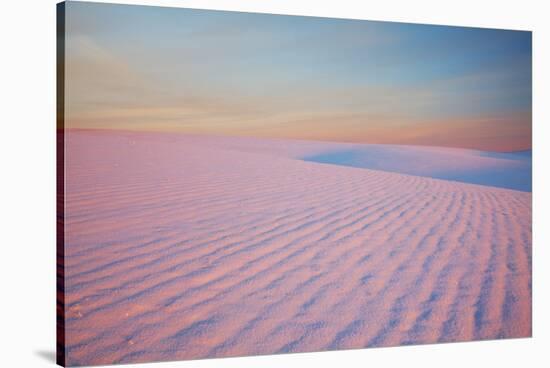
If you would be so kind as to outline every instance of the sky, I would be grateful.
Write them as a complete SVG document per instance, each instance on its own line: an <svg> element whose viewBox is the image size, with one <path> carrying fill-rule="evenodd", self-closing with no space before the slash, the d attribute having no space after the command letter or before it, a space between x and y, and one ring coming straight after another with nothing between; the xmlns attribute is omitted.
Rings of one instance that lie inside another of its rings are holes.
<svg viewBox="0 0 550 368"><path fill-rule="evenodd" d="M531 149L532 59L531 32L293 16L94 3L68 2L66 6L65 65L65 124L66 128L171 131L193 134L231 135L363 143L429 145L470 148L491 151L515 151Z"/></svg>

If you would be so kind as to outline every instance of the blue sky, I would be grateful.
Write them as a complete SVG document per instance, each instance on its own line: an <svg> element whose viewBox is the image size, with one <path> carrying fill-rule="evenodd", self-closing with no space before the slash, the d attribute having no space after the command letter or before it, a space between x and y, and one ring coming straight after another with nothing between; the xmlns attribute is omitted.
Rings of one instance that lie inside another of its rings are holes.
<svg viewBox="0 0 550 368"><path fill-rule="evenodd" d="M291 16L91 3L69 2L67 6L66 64L67 68L67 127L84 128L156 130L206 134L218 134L378 143L440 145L506 151L531 148L531 32Z"/></svg>

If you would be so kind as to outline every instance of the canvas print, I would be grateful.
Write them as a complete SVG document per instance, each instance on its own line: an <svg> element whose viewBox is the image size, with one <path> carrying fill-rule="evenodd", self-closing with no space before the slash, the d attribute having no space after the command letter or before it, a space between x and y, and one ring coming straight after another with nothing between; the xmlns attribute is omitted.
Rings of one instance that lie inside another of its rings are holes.
<svg viewBox="0 0 550 368"><path fill-rule="evenodd" d="M57 260L58 364L80 366L320 351L530 337L532 332L531 294L532 236L532 54L531 31L508 30L81 2L58 3L58 255Z"/></svg>

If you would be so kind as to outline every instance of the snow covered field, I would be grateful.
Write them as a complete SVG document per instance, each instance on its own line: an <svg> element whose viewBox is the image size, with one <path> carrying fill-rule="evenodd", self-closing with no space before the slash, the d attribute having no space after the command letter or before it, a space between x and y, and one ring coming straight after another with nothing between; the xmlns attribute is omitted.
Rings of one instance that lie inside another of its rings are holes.
<svg viewBox="0 0 550 368"><path fill-rule="evenodd" d="M404 146L362 145L306 141L196 136L179 134L73 130L66 133L66 334L69 365L122 363L398 345L531 336L531 166L529 153L499 154L459 149Z"/></svg>

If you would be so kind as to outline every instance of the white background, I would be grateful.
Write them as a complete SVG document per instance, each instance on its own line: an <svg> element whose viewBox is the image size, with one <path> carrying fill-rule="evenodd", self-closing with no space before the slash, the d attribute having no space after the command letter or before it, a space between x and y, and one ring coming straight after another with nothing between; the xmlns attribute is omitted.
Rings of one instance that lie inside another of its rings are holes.
<svg viewBox="0 0 550 368"><path fill-rule="evenodd" d="M55 0L5 0L0 3L0 281L0 367L40 367L54 365L55 336ZM299 0L174 0L170 1L121 1L131 3L334 17L533 30L534 92L534 187L533 191L534 227L533 261L534 265L534 338L526 339L317 353L134 365L138 367L318 367L412 366L427 367L531 367L550 366L549 273L550 222L548 218L550 178L548 170L550 155L549 113L550 97L549 85L550 47L549 11L545 9L545 1L467 0L380 0L376 1L346 0L331 1Z"/></svg>

